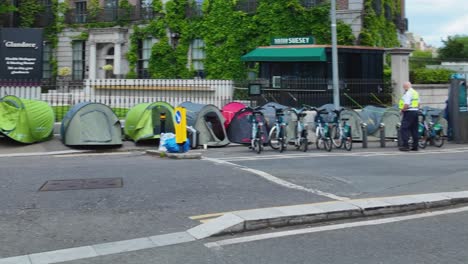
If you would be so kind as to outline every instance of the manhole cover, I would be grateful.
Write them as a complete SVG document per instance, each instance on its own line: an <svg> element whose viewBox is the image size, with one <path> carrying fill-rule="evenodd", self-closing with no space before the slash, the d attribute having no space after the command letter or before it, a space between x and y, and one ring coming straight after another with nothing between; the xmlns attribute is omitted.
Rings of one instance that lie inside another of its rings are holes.
<svg viewBox="0 0 468 264"><path fill-rule="evenodd" d="M99 178L95 179L83 179L61 180L52 180L45 182L43 186L38 191L55 191L68 190L91 189L118 188L120 188L123 186L123 182L122 178Z"/></svg>

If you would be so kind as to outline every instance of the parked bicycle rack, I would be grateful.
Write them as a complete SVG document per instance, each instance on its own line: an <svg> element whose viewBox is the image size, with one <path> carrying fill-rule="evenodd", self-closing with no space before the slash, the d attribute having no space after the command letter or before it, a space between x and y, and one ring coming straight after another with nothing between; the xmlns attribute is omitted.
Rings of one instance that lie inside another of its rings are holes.
<svg viewBox="0 0 468 264"><path fill-rule="evenodd" d="M367 129L367 124L365 123L361 123L362 135L362 148L367 148L368 146Z"/></svg>
<svg viewBox="0 0 468 264"><path fill-rule="evenodd" d="M379 127L380 133L380 147L385 148L386 146L386 140L385 129L385 125L384 123L380 123Z"/></svg>
<svg viewBox="0 0 468 264"><path fill-rule="evenodd" d="M398 147L401 147L402 137L401 139L401 134L400 129L401 125L400 123L396 125L397 133L397 139Z"/></svg>

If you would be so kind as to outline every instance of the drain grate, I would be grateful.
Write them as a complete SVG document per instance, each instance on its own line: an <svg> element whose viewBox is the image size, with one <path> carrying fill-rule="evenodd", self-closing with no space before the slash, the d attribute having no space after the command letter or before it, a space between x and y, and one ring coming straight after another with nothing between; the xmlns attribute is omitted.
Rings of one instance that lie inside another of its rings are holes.
<svg viewBox="0 0 468 264"><path fill-rule="evenodd" d="M69 190L92 189L118 188L120 188L123 186L123 182L122 178L97 178L95 179L82 179L60 180L52 180L45 182L39 190L40 191L54 191Z"/></svg>

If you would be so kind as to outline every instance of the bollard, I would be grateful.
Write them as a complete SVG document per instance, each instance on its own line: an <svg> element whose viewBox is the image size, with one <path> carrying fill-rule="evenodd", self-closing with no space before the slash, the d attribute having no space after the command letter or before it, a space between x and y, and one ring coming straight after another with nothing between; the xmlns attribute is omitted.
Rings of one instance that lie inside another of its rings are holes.
<svg viewBox="0 0 468 264"><path fill-rule="evenodd" d="M362 148L366 148L368 147L367 130L367 124L365 123L361 123L362 135Z"/></svg>
<svg viewBox="0 0 468 264"><path fill-rule="evenodd" d="M398 147L401 147L402 145L401 131L400 130L401 125L399 122L396 126L397 132L397 142Z"/></svg>
<svg viewBox="0 0 468 264"><path fill-rule="evenodd" d="M380 133L380 147L385 148L386 146L386 140L385 129L385 125L384 123L380 123L379 127Z"/></svg>

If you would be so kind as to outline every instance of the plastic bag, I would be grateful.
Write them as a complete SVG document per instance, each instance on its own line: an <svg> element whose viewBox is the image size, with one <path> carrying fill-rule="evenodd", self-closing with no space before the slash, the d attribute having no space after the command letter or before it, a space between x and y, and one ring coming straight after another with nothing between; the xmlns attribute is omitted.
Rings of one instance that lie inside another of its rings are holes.
<svg viewBox="0 0 468 264"><path fill-rule="evenodd" d="M189 151L191 147L190 142L190 141L187 137L187 139L183 146L183 152L187 152Z"/></svg>
<svg viewBox="0 0 468 264"><path fill-rule="evenodd" d="M173 138L175 138L175 135L172 133L161 133L159 146L158 150L161 151L167 151L167 149L165 145L167 140Z"/></svg>
<svg viewBox="0 0 468 264"><path fill-rule="evenodd" d="M178 144L176 142L175 136L174 138L170 138L166 140L164 145L169 153L179 153L180 149Z"/></svg>

